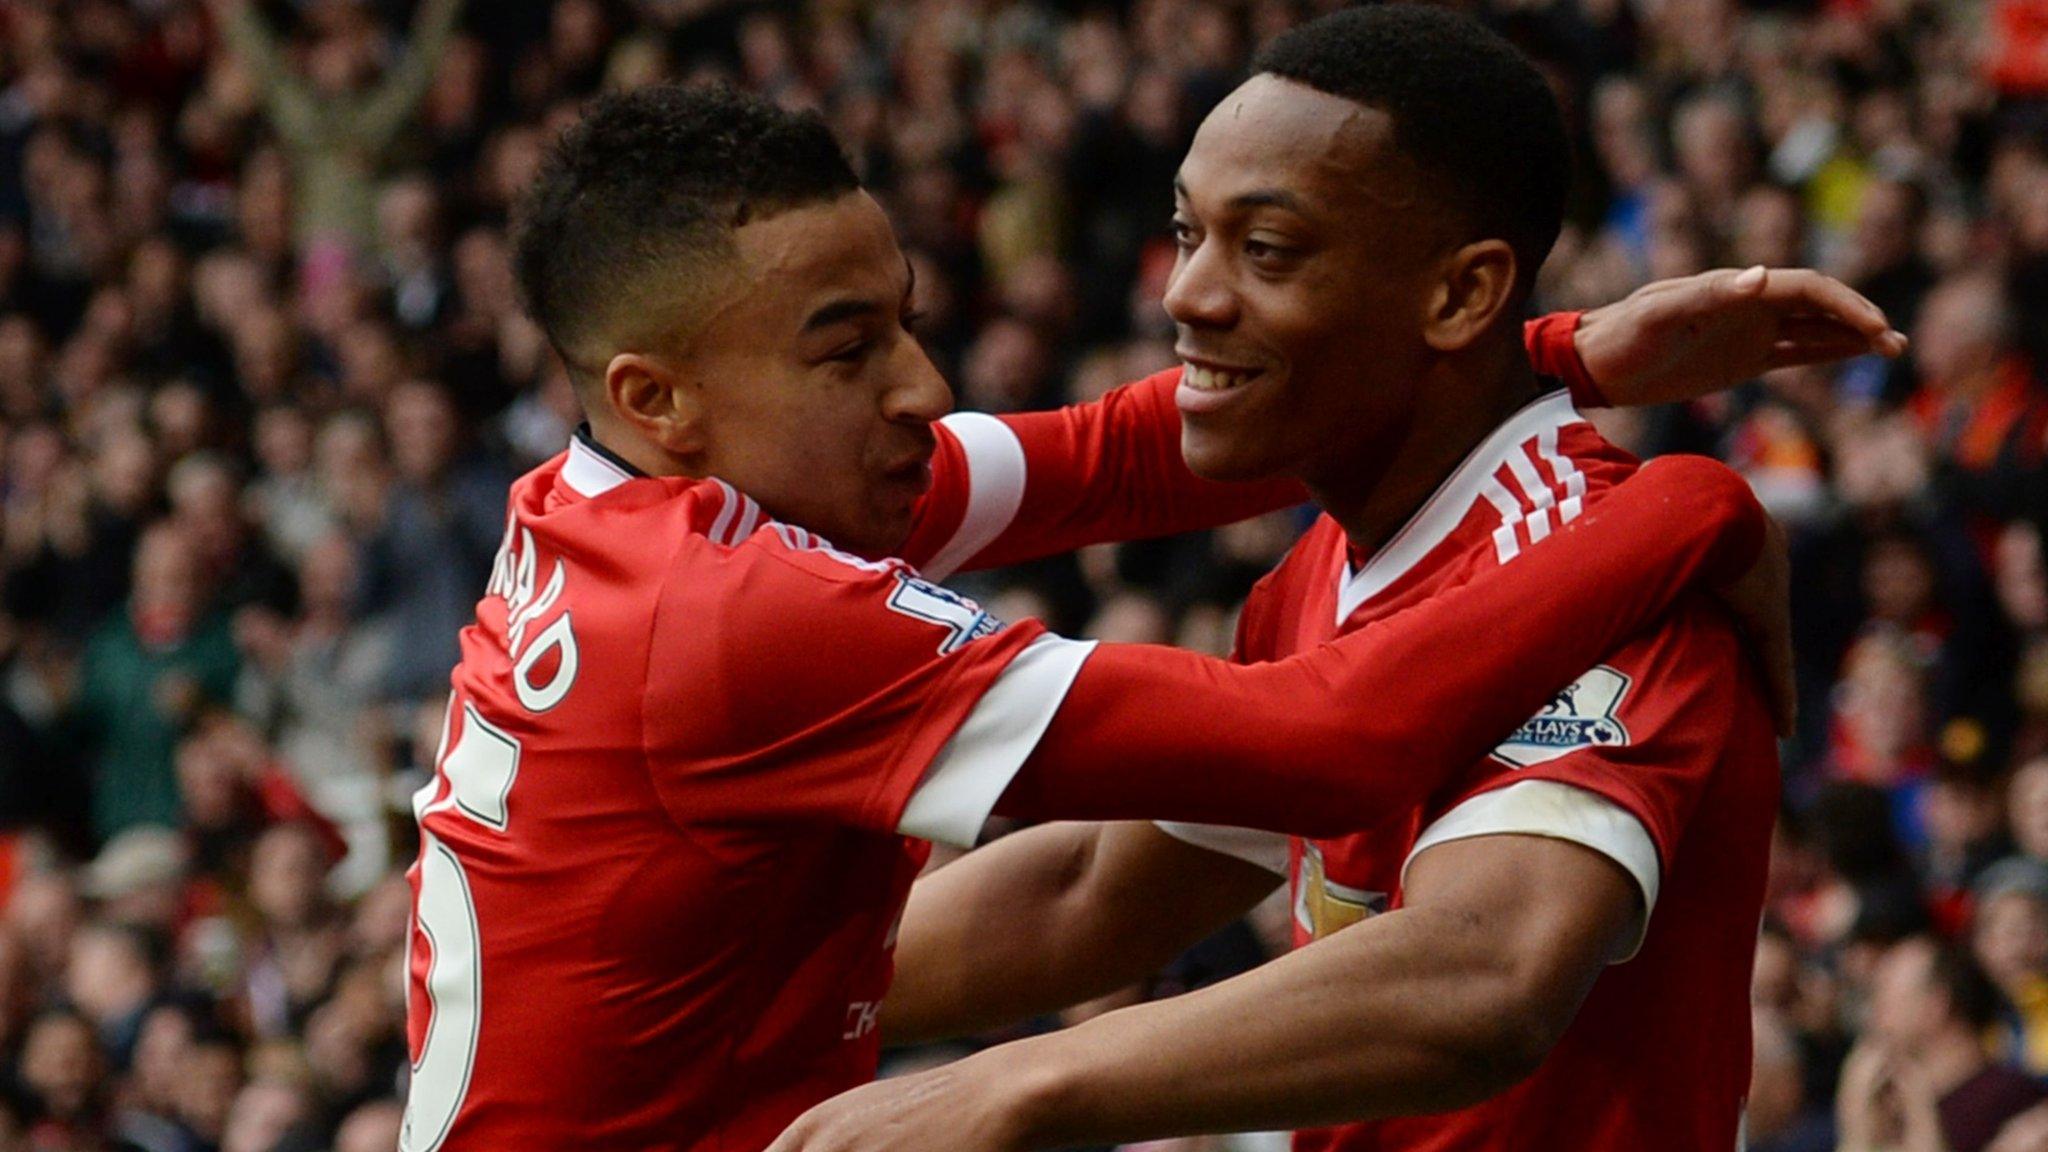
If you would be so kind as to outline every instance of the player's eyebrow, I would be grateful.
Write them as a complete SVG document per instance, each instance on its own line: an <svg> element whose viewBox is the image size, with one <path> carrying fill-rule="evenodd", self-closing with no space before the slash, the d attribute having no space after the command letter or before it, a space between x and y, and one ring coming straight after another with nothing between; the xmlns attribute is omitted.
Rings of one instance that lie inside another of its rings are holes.
<svg viewBox="0 0 2048 1152"><path fill-rule="evenodd" d="M1239 211L1260 207L1276 207L1302 215L1309 215L1309 210L1305 201L1295 193L1279 188L1262 188L1243 193L1233 197L1227 203L1228 208ZM1192 198L1182 177L1175 175L1173 186L1176 196L1183 200Z"/></svg>
<svg viewBox="0 0 2048 1152"><path fill-rule="evenodd" d="M809 315L802 326L801 332L807 334L835 324L875 316L884 310L882 305L873 300L848 298L833 301L822 306ZM916 277L915 268L906 256L903 260L908 280L901 299L907 304L915 290Z"/></svg>
<svg viewBox="0 0 2048 1152"><path fill-rule="evenodd" d="M882 312L881 306L871 300L853 299L841 299L824 305L812 313L804 322L801 331L807 334L832 325L850 320L859 319Z"/></svg>
<svg viewBox="0 0 2048 1152"><path fill-rule="evenodd" d="M1298 196L1283 189L1257 189L1235 196L1228 202L1230 207L1239 210L1258 207L1276 207L1303 215L1308 214L1307 206Z"/></svg>

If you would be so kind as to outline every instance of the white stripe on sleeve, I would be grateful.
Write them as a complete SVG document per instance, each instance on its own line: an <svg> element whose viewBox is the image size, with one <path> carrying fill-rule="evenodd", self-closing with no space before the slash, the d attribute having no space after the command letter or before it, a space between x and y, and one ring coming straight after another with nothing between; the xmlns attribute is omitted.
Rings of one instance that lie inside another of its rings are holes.
<svg viewBox="0 0 2048 1152"><path fill-rule="evenodd" d="M896 830L903 835L971 848L999 798L1036 746L1096 643L1045 635L1032 642L1010 662L981 697L955 734L939 751L904 810Z"/></svg>
<svg viewBox="0 0 2048 1152"><path fill-rule="evenodd" d="M1403 888L1408 867L1425 850L1447 842L1489 835L1530 835L1578 843L1616 861L1635 881L1644 897L1643 915L1610 963L1626 962L1639 950L1658 896L1662 868L1656 845L1641 821L1633 814L1599 793L1558 781L1538 779L1520 782L1470 798L1442 816L1421 833L1403 866Z"/></svg>
<svg viewBox="0 0 2048 1152"><path fill-rule="evenodd" d="M1011 525L1021 504L1028 470L1023 446L1013 431L996 417L979 413L954 413L940 422L957 438L968 463L968 504L961 523L950 540L919 570L928 580L943 580L993 542Z"/></svg>
<svg viewBox="0 0 2048 1152"><path fill-rule="evenodd" d="M1186 843L1241 860L1284 877L1288 875L1291 865L1291 838L1284 834L1261 830L1205 824L1159 821L1154 824L1162 832Z"/></svg>

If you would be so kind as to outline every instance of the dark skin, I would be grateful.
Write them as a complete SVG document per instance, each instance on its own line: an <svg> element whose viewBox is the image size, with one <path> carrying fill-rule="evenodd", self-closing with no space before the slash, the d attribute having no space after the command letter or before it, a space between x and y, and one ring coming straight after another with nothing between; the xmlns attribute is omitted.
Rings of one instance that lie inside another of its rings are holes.
<svg viewBox="0 0 2048 1152"><path fill-rule="evenodd" d="M1634 939L1646 906L1635 881L1613 860L1574 843L1501 834L1446 842L1417 855L1404 880L1402 909L1368 919L1253 972L1191 995L1107 1014L1074 1029L990 1050L951 1066L854 1090L800 1117L770 1152L954 1152L1122 1142L1198 1132L1301 1127L1460 1107L1502 1090L1533 1070L1561 1036L1605 965ZM1512 246L1465 230L1397 153L1383 113L1263 75L1244 84L1204 123L1182 168L1176 222L1182 250L1167 297L1185 359L1208 378L1181 387L1185 455L1195 471L1220 478L1296 474L1361 548L1384 543L1483 436L1536 392L1513 327L1523 299ZM885 1035L905 1040L971 1029L1090 997L1129 982L1262 898L1279 882L1274 873L1175 841L1148 825L1050 825L1011 838L940 871L914 891L898 941L898 981L885 1011Z"/></svg>
<svg viewBox="0 0 2048 1152"><path fill-rule="evenodd" d="M1221 479L1294 474L1361 547L1374 547L1413 511L1477 441L1538 391L1520 341L1515 255L1498 239L1467 240L1459 222L1429 208L1432 186L1393 146L1392 123L1385 113L1276 78L1255 77L1204 127L1177 180L1175 227L1181 250L1165 302L1179 329L1177 352L1190 363L1257 368L1255 378L1221 393L1182 391L1184 455L1196 473ZM1360 387L1359 365L1375 366L1371 385Z"/></svg>

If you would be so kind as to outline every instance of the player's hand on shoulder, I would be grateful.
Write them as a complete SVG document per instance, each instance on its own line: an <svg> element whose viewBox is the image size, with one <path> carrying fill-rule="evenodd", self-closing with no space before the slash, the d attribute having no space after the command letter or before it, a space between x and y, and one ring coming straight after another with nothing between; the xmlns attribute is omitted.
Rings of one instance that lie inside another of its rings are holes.
<svg viewBox="0 0 2048 1152"><path fill-rule="evenodd" d="M878 1081L847 1092L818 1105L794 1121L766 1152L1022 1152L1025 1146L1017 1099L1001 1078L982 1074L991 1065L984 1059L972 1058L923 1072Z"/></svg>
<svg viewBox="0 0 2048 1152"><path fill-rule="evenodd" d="M1573 341L1587 372L1614 406L1634 406L1686 400L1720 391L1777 368L1830 362L1869 353L1896 358L1908 345L1877 306L1839 280L1809 269L1767 269L1760 266L1742 270L1722 269L1651 283L1616 303L1589 311L1581 319Z"/></svg>

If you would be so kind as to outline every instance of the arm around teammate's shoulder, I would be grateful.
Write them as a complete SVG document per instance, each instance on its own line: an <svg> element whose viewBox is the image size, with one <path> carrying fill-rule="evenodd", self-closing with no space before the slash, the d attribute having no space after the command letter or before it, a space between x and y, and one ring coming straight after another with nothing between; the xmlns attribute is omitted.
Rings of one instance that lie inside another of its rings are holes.
<svg viewBox="0 0 2048 1152"><path fill-rule="evenodd" d="M997 802L997 812L1032 819L1162 819L1264 828L1304 835L1331 836L1362 830L1393 813L1410 809L1495 745L1607 652L1662 614L1689 588L1722 586L1756 563L1768 522L1740 478L1716 463L1687 458L1658 462L1507 567L1484 573L1467 585L1285 661L1243 667L1161 647L1102 645L1082 665L1030 756Z"/></svg>

